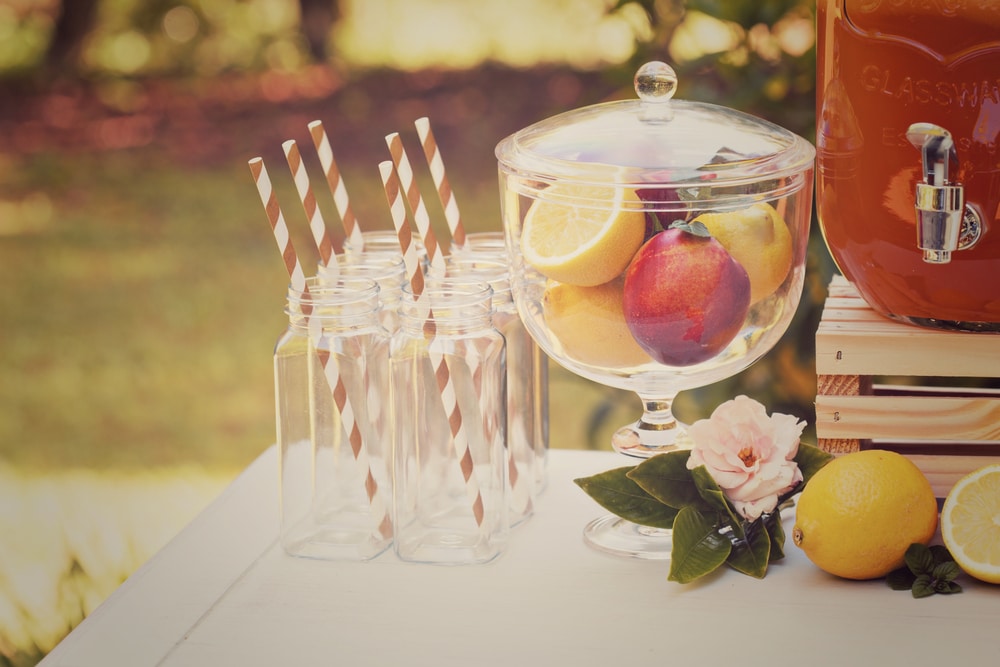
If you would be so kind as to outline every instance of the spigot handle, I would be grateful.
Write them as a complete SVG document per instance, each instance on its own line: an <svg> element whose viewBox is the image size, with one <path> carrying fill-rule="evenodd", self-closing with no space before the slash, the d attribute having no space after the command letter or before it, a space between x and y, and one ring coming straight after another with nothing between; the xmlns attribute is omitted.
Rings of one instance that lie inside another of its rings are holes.
<svg viewBox="0 0 1000 667"><path fill-rule="evenodd" d="M946 129L934 124L922 122L912 124L907 131L906 136L912 145L921 150L924 179L925 184L936 186L944 186L949 184L949 171L952 164L957 167L958 162L957 154L951 133Z"/></svg>

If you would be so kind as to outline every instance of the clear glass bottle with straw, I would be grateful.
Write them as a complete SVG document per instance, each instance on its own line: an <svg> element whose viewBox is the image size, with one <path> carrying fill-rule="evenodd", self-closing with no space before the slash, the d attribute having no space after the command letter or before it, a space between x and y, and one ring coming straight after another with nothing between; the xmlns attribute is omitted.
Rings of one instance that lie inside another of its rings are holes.
<svg viewBox="0 0 1000 667"><path fill-rule="evenodd" d="M517 336L524 336L523 347L530 350L530 383L522 396L530 396L531 406L530 426L531 430L530 440L533 444L535 455L533 470L535 481L535 497L539 495L546 489L548 477L549 431L549 377L548 358L522 325L517 331ZM509 271L509 261L504 233L499 230L467 233L462 247L455 247L448 259L449 266L459 265L487 267L490 263L499 264ZM510 357L515 355L508 351L508 368L514 367L518 373L526 372L519 361L511 362ZM512 302L507 306L516 316L516 305ZM509 280L503 290L511 297ZM513 345L508 335L508 349Z"/></svg>
<svg viewBox="0 0 1000 667"><path fill-rule="evenodd" d="M363 232L361 236L363 246L359 246L349 238L344 239L344 250L343 254L345 261L349 262L362 253L370 255L379 254L387 254L392 256L401 257L400 245L397 233L390 230L372 230ZM422 265L427 265L427 253L422 241L414 234L411 242Z"/></svg>
<svg viewBox="0 0 1000 667"><path fill-rule="evenodd" d="M518 315L511 291L509 272L506 262L495 259L478 257L472 252L448 257L448 275L454 279L481 280L487 282L493 290L494 325L504 337L506 342L508 480L510 487L510 510L512 527L533 515L538 490L536 467L544 463L542 457L546 453L537 437L536 356L537 347Z"/></svg>
<svg viewBox="0 0 1000 667"><path fill-rule="evenodd" d="M467 564L487 562L497 557L506 546L509 533L507 462L505 451L506 403L505 339L493 325L492 290L487 283L430 278L418 294L407 284L400 306L400 327L392 338L391 383L393 411L395 553L405 561L441 564Z"/></svg>
<svg viewBox="0 0 1000 667"><path fill-rule="evenodd" d="M389 363L389 336L378 320L378 287L373 279L348 277L325 285L311 277L305 291L288 290L288 328L278 339L274 352L277 433L280 467L280 541L284 550L291 555L334 560L368 560L387 550L392 541L388 383Z"/></svg>
<svg viewBox="0 0 1000 667"><path fill-rule="evenodd" d="M326 284L347 277L363 277L375 280L379 287L379 319L390 335L398 328L398 306L402 293L402 289L407 281L405 265L397 243L395 255L385 252L375 251L336 255L330 263L329 267L320 263L317 270L317 278L321 283Z"/></svg>

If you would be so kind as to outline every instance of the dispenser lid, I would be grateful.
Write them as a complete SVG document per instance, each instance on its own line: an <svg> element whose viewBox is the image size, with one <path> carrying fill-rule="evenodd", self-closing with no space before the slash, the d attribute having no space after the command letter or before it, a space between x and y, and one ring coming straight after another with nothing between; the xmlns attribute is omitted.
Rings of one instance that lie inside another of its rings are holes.
<svg viewBox="0 0 1000 667"><path fill-rule="evenodd" d="M786 178L813 168L815 149L810 143L784 128L757 117L719 105L672 99L677 87L677 77L672 67L658 60L641 66L633 79L638 99L614 101L572 110L535 123L502 140L495 152L501 168L527 189L522 193L535 196L547 185L559 182L603 184L612 183L638 188L684 189L683 196L655 198L680 202L736 196L762 198L788 194L797 179Z"/></svg>

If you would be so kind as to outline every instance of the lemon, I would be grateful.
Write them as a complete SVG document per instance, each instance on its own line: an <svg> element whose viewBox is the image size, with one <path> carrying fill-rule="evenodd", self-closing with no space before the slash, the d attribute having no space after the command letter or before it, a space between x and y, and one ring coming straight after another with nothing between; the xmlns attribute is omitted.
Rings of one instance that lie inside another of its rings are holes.
<svg viewBox="0 0 1000 667"><path fill-rule="evenodd" d="M543 296L543 312L546 324L551 334L559 343L567 356L580 363L607 368L625 368L649 362L651 358L635 341L626 323L622 304L624 279L616 279L604 284L595 286L581 286L562 283L550 283Z"/></svg>
<svg viewBox="0 0 1000 667"><path fill-rule="evenodd" d="M791 234L785 222L772 206L762 202L743 209L731 211L703 213L694 220L703 223L709 231L744 268L750 278L751 292L751 304L760 301L774 293L783 282L791 269L793 258L793 247Z"/></svg>
<svg viewBox="0 0 1000 667"><path fill-rule="evenodd" d="M576 285L591 286L603 284L622 274L645 237L645 214L637 208L641 203L634 191L618 186L558 184L545 191L544 198L535 200L526 213L522 230L521 245L524 260L539 272L552 280Z"/></svg>
<svg viewBox="0 0 1000 667"><path fill-rule="evenodd" d="M941 514L941 532L943 541L958 565L971 576L990 583L1000 583L1000 464L992 464L981 468L961 478L947 495Z"/></svg>
<svg viewBox="0 0 1000 667"><path fill-rule="evenodd" d="M813 563L826 572L849 579L868 579L881 577L903 565L906 550L913 543L927 544L935 533L938 518L936 498L929 482L917 466L904 456L897 453L873 449L846 454L832 460L814 475L799 498L792 538Z"/></svg>

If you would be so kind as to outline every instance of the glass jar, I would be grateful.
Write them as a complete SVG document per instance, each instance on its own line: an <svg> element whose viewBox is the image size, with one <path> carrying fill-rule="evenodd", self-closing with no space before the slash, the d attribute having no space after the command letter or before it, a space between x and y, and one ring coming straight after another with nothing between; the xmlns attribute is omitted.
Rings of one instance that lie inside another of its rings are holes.
<svg viewBox="0 0 1000 667"><path fill-rule="evenodd" d="M841 271L875 310L888 317L930 327L979 331L1000 331L1000 235L997 231L1000 191L1000 2L872 2L868 0L820 0L817 4L817 213L826 244Z"/></svg>
<svg viewBox="0 0 1000 667"><path fill-rule="evenodd" d="M280 474L280 539L283 549L291 555L336 560L368 560L385 551L392 542L388 394L389 335L378 321L378 286L372 279L352 278L324 284L311 277L304 291L289 288L287 311L289 323L274 349L277 438Z"/></svg>
<svg viewBox="0 0 1000 667"><path fill-rule="evenodd" d="M363 277L375 280L379 287L379 303L380 309L379 320L390 334L395 331L398 325L398 305L406 279L405 265L401 254L375 251L364 251L347 255L336 255L336 269L319 264L317 277L321 283L328 283L346 277Z"/></svg>
<svg viewBox="0 0 1000 667"><path fill-rule="evenodd" d="M511 521L514 526L532 515L539 488L545 485L537 480L544 477L548 451L547 442L539 439L538 435L542 430L536 423L536 419L547 418L547 401L542 412L542 402L536 395L539 383L537 377L538 348L518 315L511 291L509 270L506 262L479 258L467 252L461 255L449 257L449 277L475 279L486 281L493 290L493 325L504 337L506 342L507 408L507 425L506 432Z"/></svg>
<svg viewBox="0 0 1000 667"><path fill-rule="evenodd" d="M395 552L402 560L438 564L486 563L501 554L509 535L507 470L505 451L506 399L505 340L493 325L492 290L486 283L428 277L422 294L416 297L407 285L400 306L400 327L391 339L391 391L393 410L394 495Z"/></svg>

